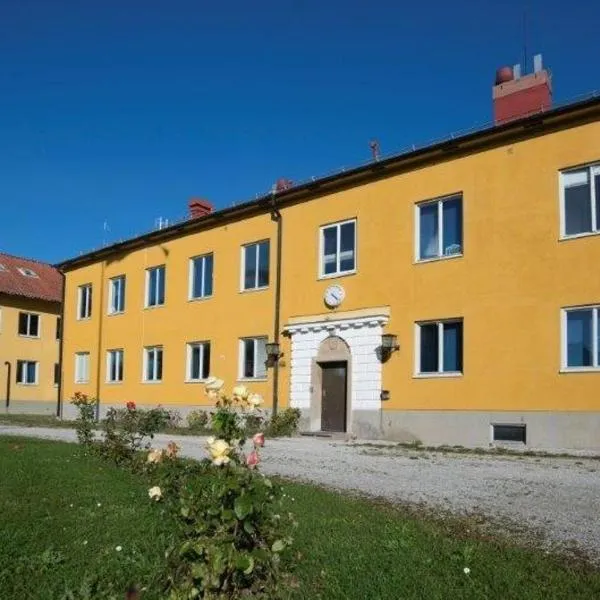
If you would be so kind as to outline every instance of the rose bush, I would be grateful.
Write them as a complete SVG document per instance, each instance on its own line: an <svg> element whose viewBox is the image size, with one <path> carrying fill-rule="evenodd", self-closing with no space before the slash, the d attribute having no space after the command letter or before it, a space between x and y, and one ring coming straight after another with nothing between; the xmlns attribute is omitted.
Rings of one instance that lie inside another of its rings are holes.
<svg viewBox="0 0 600 600"><path fill-rule="evenodd" d="M94 441L94 427L96 424L96 416L98 403L97 399L88 396L80 392L76 392L70 402L78 409L78 416L76 420L76 430L78 442L87 448L91 448Z"/></svg>

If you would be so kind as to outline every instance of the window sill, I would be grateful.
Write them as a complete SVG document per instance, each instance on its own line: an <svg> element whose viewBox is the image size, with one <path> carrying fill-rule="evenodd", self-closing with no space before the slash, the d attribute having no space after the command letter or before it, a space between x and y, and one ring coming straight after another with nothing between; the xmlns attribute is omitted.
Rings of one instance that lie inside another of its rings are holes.
<svg viewBox="0 0 600 600"><path fill-rule="evenodd" d="M185 379L184 382L186 384L205 384L208 380L208 378L204 379Z"/></svg>
<svg viewBox="0 0 600 600"><path fill-rule="evenodd" d="M91 320L91 316L86 316L88 317L79 317L75 320L80 321L89 321Z"/></svg>
<svg viewBox="0 0 600 600"><path fill-rule="evenodd" d="M436 372L434 373L417 373L413 375L413 378L418 379L441 378L460 378L465 375L461 372Z"/></svg>
<svg viewBox="0 0 600 600"><path fill-rule="evenodd" d="M107 312L107 316L116 316L125 314L125 311L118 311L114 312Z"/></svg>
<svg viewBox="0 0 600 600"><path fill-rule="evenodd" d="M144 306L144 310L151 310L163 308L165 305L165 303L161 304L151 305Z"/></svg>
<svg viewBox="0 0 600 600"><path fill-rule="evenodd" d="M188 298L188 302L200 302L209 300L213 298L213 297L212 293L211 295L198 297L194 297Z"/></svg>
<svg viewBox="0 0 600 600"><path fill-rule="evenodd" d="M240 293L244 294L245 293L250 293L264 291L269 289L269 288L268 284L267 286L258 287L256 288L240 289Z"/></svg>
<svg viewBox="0 0 600 600"><path fill-rule="evenodd" d="M141 384L148 384L153 385L160 384L164 381L160 380L142 380Z"/></svg>
<svg viewBox="0 0 600 600"><path fill-rule="evenodd" d="M75 380L74 383L76 385L88 385L90 383L89 380L85 381L79 381Z"/></svg>
<svg viewBox="0 0 600 600"><path fill-rule="evenodd" d="M261 378L256 377L258 378L239 378L238 377L237 382L268 382L268 378L267 377Z"/></svg>
<svg viewBox="0 0 600 600"><path fill-rule="evenodd" d="M429 258L419 259L418 258L414 260L413 264L425 264L427 263L443 261L456 259L465 257L464 256L463 252L449 255L438 256Z"/></svg>
<svg viewBox="0 0 600 600"><path fill-rule="evenodd" d="M600 373L600 366L598 367L565 367L560 369L559 372L560 374L583 373Z"/></svg>
<svg viewBox="0 0 600 600"><path fill-rule="evenodd" d="M38 382L33 383L21 382L17 382L17 385L30 387L34 387L39 385Z"/></svg>
<svg viewBox="0 0 600 600"><path fill-rule="evenodd" d="M105 384L108 385L118 385L123 383L123 381L121 380L119 381L105 381Z"/></svg>
<svg viewBox="0 0 600 600"><path fill-rule="evenodd" d="M591 232L585 232L576 234L566 235L567 234L559 236L559 242L572 240L596 236L600 235L600 231L593 231Z"/></svg>
<svg viewBox="0 0 600 600"><path fill-rule="evenodd" d="M31 339L41 339L41 336L37 335L37 336L34 335L18 334L20 338Z"/></svg>
<svg viewBox="0 0 600 600"><path fill-rule="evenodd" d="M318 278L318 280L327 280L345 277L351 276L357 274L357 269L353 269L355 270L340 272L339 273L321 274Z"/></svg>

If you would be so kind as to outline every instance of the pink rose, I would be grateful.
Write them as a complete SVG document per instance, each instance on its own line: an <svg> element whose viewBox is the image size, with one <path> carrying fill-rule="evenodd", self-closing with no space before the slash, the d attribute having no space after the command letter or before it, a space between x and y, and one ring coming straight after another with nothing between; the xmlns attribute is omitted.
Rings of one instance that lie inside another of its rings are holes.
<svg viewBox="0 0 600 600"><path fill-rule="evenodd" d="M246 461L247 466L251 469L255 468L258 464L260 462L258 453L254 450L252 452L248 454Z"/></svg>
<svg viewBox="0 0 600 600"><path fill-rule="evenodd" d="M130 401L126 403L126 406L127 410L132 411L136 409L136 404L134 401Z"/></svg>
<svg viewBox="0 0 600 600"><path fill-rule="evenodd" d="M254 435L252 439L255 447L264 447L265 441L264 433L260 432Z"/></svg>

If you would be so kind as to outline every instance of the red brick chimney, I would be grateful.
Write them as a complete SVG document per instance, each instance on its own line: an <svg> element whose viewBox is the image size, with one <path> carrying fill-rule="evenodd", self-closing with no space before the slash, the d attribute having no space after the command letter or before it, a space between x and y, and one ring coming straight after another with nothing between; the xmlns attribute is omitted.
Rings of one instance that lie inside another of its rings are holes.
<svg viewBox="0 0 600 600"><path fill-rule="evenodd" d="M190 199L188 204L189 210L190 219L194 219L198 218L203 217L213 212L214 208L212 204L208 200L197 198Z"/></svg>
<svg viewBox="0 0 600 600"><path fill-rule="evenodd" d="M503 67L496 72L496 79L493 91L494 119L496 124L501 124L506 122L550 109L552 104L552 96L551 77L549 72L542 68L542 56L537 54L534 58L534 72L521 77L519 64L514 67Z"/></svg>

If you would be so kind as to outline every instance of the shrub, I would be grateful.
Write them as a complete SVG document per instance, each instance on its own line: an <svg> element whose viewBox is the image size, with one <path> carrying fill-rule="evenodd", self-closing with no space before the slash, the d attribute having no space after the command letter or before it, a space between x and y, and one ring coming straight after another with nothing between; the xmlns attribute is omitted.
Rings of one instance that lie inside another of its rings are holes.
<svg viewBox="0 0 600 600"><path fill-rule="evenodd" d="M94 427L96 423L96 415L98 403L96 399L88 396L80 392L76 392L70 402L78 409L78 417L76 420L76 430L78 442L88 448L92 447L94 440Z"/></svg>
<svg viewBox="0 0 600 600"><path fill-rule="evenodd" d="M266 426L265 432L268 437L288 437L297 433L301 413L299 409L295 408L286 408L271 417Z"/></svg>
<svg viewBox="0 0 600 600"><path fill-rule="evenodd" d="M200 431L205 430L209 428L209 413L203 410L196 410L190 412L187 417L187 423L190 430L196 431Z"/></svg>

